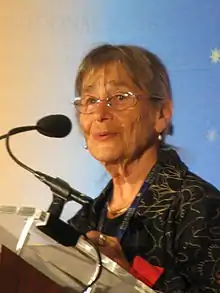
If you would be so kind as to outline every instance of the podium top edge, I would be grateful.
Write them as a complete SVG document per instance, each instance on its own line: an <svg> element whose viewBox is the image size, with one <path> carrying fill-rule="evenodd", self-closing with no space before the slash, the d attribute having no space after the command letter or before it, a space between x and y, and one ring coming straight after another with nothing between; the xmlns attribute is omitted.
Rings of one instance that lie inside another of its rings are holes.
<svg viewBox="0 0 220 293"><path fill-rule="evenodd" d="M47 217L45 216L49 214L48 213L42 210L32 206L24 206L6 205L0 205L0 215L15 215L25 217L30 217L34 216L37 218L41 218L42 216Z"/></svg>

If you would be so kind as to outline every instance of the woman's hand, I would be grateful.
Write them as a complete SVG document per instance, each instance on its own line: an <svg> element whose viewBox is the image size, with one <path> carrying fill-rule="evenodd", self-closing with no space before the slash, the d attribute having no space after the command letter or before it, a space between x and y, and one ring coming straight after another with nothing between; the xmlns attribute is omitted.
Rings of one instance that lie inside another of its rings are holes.
<svg viewBox="0 0 220 293"><path fill-rule="evenodd" d="M122 267L129 272L130 266L129 262L126 259L123 252L120 244L117 238L104 235L97 231L91 231L86 234L89 239L96 245L97 245L101 253L112 259L112 260L116 262Z"/></svg>

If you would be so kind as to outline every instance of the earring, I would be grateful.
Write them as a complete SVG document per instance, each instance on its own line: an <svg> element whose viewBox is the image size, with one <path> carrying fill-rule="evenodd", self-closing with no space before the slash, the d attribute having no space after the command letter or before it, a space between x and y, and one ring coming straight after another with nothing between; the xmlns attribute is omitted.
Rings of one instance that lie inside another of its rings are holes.
<svg viewBox="0 0 220 293"><path fill-rule="evenodd" d="M87 144L85 144L84 147L85 150L89 149L88 148Z"/></svg>
<svg viewBox="0 0 220 293"><path fill-rule="evenodd" d="M161 134L158 135L158 140L161 141L162 141L163 138Z"/></svg>

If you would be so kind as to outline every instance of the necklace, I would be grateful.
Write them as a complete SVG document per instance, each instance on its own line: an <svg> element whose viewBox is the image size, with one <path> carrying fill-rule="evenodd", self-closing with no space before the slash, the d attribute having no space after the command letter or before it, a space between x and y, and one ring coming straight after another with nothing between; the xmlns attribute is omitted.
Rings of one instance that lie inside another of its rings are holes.
<svg viewBox="0 0 220 293"><path fill-rule="evenodd" d="M116 210L112 210L110 206L109 207L109 203L107 203L107 208L108 212L115 216L118 215L122 214L128 209L130 205L127 206L121 209Z"/></svg>

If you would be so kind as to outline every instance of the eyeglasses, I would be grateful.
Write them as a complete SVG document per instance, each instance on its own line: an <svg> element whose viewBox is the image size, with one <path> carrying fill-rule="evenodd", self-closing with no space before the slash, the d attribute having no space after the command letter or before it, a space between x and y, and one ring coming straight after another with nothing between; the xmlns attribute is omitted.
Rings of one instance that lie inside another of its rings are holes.
<svg viewBox="0 0 220 293"><path fill-rule="evenodd" d="M73 103L73 104L78 112L84 114L91 114L95 112L98 105L102 102L106 103L107 106L113 109L119 110L124 110L129 108L135 105L138 101L139 97L144 95L138 95L134 94L131 92L119 92L104 99L101 99L90 95L86 95L82 97L76 98ZM162 99L164 98L154 95L149 98L152 99Z"/></svg>
<svg viewBox="0 0 220 293"><path fill-rule="evenodd" d="M106 103L107 107L109 107L118 110L124 110L135 105L136 104L138 100L138 96L130 92L125 92L123 93L119 92L104 99L101 99L90 95L86 95L82 97L78 98L75 99L73 103L77 111L84 114L90 114L95 112L98 104L102 102Z"/></svg>

